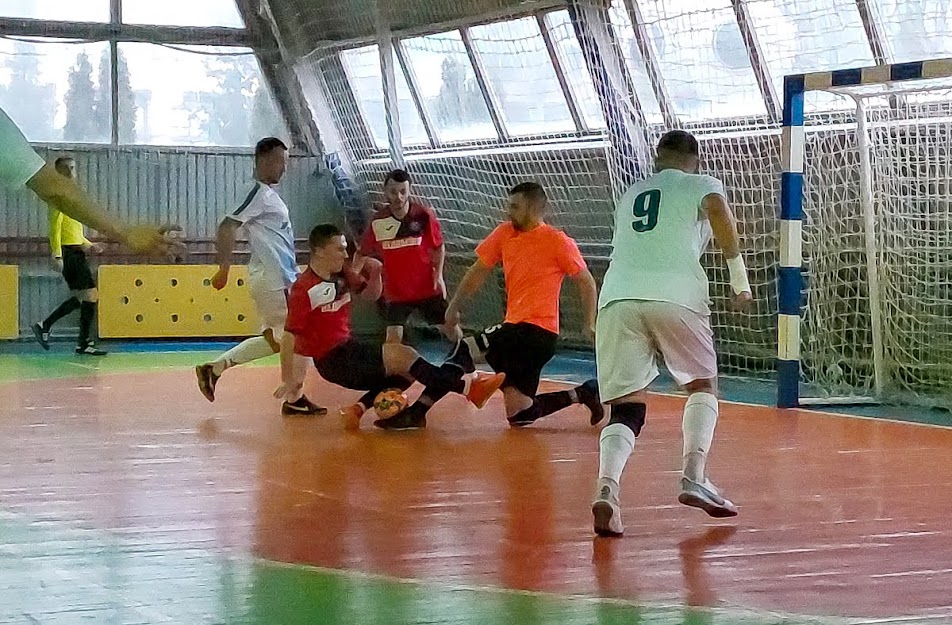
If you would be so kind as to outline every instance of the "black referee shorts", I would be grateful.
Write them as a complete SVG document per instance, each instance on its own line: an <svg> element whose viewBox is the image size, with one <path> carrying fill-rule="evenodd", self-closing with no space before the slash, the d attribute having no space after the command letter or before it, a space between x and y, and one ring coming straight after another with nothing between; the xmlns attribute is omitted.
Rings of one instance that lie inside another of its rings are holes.
<svg viewBox="0 0 952 625"><path fill-rule="evenodd" d="M81 291L96 288L96 283L91 270L86 253L82 246L70 246L62 246L63 276L68 286L71 291Z"/></svg>

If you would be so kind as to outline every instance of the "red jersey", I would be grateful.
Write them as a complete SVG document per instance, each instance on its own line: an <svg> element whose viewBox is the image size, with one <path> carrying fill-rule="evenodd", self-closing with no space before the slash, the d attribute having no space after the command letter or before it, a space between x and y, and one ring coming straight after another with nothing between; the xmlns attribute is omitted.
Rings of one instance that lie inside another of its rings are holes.
<svg viewBox="0 0 952 625"><path fill-rule="evenodd" d="M434 287L434 271L433 252L443 244L442 232L438 221L432 210L420 204L411 201L407 215L401 220L393 216L389 208L385 208L374 215L361 241L360 253L378 258L382 261L383 299L392 303L415 302L443 295L441 291Z"/></svg>
<svg viewBox="0 0 952 625"><path fill-rule="evenodd" d="M350 318L352 294L361 291L364 285L363 279L348 269L326 281L308 267L296 280L291 289L288 300L288 313L285 329L295 336L295 353L316 359L320 359L334 348L350 339Z"/></svg>

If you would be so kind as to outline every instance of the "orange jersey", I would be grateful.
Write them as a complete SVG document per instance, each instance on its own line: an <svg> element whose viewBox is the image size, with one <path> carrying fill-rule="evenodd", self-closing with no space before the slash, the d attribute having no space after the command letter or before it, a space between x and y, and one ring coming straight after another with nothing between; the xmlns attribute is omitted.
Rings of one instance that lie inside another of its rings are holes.
<svg viewBox="0 0 952 625"><path fill-rule="evenodd" d="M528 232L519 231L508 221L497 227L476 249L477 256L484 265L492 267L501 262L505 278L507 297L507 309L505 321L509 323L530 323L555 333L559 333L559 299L562 282L565 276L574 276L587 268L575 241L562 232L546 224L542 224Z"/></svg>

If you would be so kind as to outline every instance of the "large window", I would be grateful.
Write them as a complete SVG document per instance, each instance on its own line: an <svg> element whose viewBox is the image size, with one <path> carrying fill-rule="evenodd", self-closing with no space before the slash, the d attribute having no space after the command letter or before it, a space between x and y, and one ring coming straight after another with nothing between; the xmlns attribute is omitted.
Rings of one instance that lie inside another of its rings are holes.
<svg viewBox="0 0 952 625"><path fill-rule="evenodd" d="M368 130L376 146L381 149L386 149L389 143L382 80L382 75L378 45L342 51L341 57L350 84ZM413 101L404 73L399 63L395 61L396 88L402 143L406 146L423 145L428 143L428 137L422 121Z"/></svg>
<svg viewBox="0 0 952 625"><path fill-rule="evenodd" d="M782 92L783 77L787 75L865 66L875 63L855 0L758 0L747 4L752 21L764 45L763 52L778 94ZM851 106L847 100L823 93L812 93L807 96L808 111L813 106L824 108Z"/></svg>
<svg viewBox="0 0 952 625"><path fill-rule="evenodd" d="M873 0L879 18L885 29L885 34L893 62L905 62L952 56L952 2L948 0Z"/></svg>
<svg viewBox="0 0 952 625"><path fill-rule="evenodd" d="M287 139L288 134L252 50L242 46L244 33L201 30L207 27L244 28L235 0L117 0L120 17L112 21L110 8L116 0L0 0L0 17L58 20L56 38L0 38L0 104L32 141L111 143L174 146L251 147L261 136L274 135ZM151 24L160 40L178 43L155 44L124 42L130 29L125 24ZM228 46L208 46L209 33L223 36ZM89 26L78 22L107 22L108 26ZM80 40L86 37L112 40L91 43ZM24 35L33 33L35 25L26 25Z"/></svg>
<svg viewBox="0 0 952 625"><path fill-rule="evenodd" d="M604 128L606 124L598 96L583 54L567 10L549 12L545 16L545 22L573 98L580 110L585 126L590 129Z"/></svg>
<svg viewBox="0 0 952 625"><path fill-rule="evenodd" d="M128 70L119 72L119 134L121 143L194 146L251 146L264 135L286 136L286 132L263 80L255 57L250 50L240 48L184 47L173 48L143 43L120 43L119 48L120 56L126 60Z"/></svg>
<svg viewBox="0 0 952 625"><path fill-rule="evenodd" d="M17 41L0 38L0 104L31 141L46 142L109 142L111 135L111 96L109 87L111 71L108 43L63 43L55 40Z"/></svg>
<svg viewBox="0 0 952 625"><path fill-rule="evenodd" d="M244 26L234 0L160 0L122 0L122 19L124 23L181 26L198 26L203 27L218 26L240 28Z"/></svg>
<svg viewBox="0 0 952 625"><path fill-rule="evenodd" d="M458 30L444 33L409 39L401 42L417 81L421 96L442 141L469 141L494 139L498 136L461 36Z"/></svg>
<svg viewBox="0 0 952 625"><path fill-rule="evenodd" d="M468 32L477 55L500 109L508 133L514 136L536 135L575 131L576 127L538 25L534 18L528 18L494 23L470 28Z"/></svg>
<svg viewBox="0 0 952 625"><path fill-rule="evenodd" d="M108 22L110 18L110 0L1 0L0 5L0 17L58 20L63 21Z"/></svg>
<svg viewBox="0 0 952 625"><path fill-rule="evenodd" d="M748 58L730 0L707 0L701 9L694 0L639 0L643 21L653 27L646 29L659 62L661 73L676 114L685 121L701 121L720 118L765 115L766 107Z"/></svg>
<svg viewBox="0 0 952 625"><path fill-rule="evenodd" d="M661 112L648 72L646 63L635 38L633 26L626 8L621 0L615 0L612 4L610 11L610 18L638 100L646 120L650 123L662 123L663 119ZM620 94L622 86L616 86L614 93Z"/></svg>

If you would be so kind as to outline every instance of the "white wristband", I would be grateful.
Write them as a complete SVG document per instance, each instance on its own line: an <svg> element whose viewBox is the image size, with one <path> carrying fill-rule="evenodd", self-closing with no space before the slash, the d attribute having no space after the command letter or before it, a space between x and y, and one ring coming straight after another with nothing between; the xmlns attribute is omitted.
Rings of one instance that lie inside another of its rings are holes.
<svg viewBox="0 0 952 625"><path fill-rule="evenodd" d="M737 257L727 260L727 265L729 273L730 285L734 294L738 294L744 292L752 293L749 281L747 271L742 255L738 255Z"/></svg>

